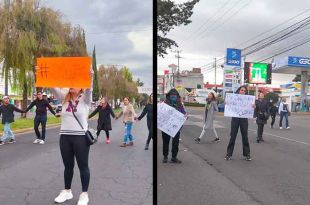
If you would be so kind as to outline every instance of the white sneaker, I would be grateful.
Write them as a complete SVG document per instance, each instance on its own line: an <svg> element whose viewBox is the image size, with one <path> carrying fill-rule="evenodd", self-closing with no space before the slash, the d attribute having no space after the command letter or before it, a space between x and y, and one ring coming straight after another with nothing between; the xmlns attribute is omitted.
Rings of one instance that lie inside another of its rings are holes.
<svg viewBox="0 0 310 205"><path fill-rule="evenodd" d="M283 129L281 126L280 129Z"/></svg>
<svg viewBox="0 0 310 205"><path fill-rule="evenodd" d="M40 140L39 143L40 144L45 144L45 141L44 140Z"/></svg>
<svg viewBox="0 0 310 205"><path fill-rule="evenodd" d="M62 203L66 201L67 200L69 200L73 198L73 195L71 190L62 190L60 193L54 200L56 203Z"/></svg>
<svg viewBox="0 0 310 205"><path fill-rule="evenodd" d="M289 125L286 129L290 129Z"/></svg>
<svg viewBox="0 0 310 205"><path fill-rule="evenodd" d="M87 192L84 192L80 194L78 203L76 204L79 205L87 205L89 201L88 194Z"/></svg>
<svg viewBox="0 0 310 205"><path fill-rule="evenodd" d="M32 142L35 144L36 144L40 142L40 139L37 139Z"/></svg>

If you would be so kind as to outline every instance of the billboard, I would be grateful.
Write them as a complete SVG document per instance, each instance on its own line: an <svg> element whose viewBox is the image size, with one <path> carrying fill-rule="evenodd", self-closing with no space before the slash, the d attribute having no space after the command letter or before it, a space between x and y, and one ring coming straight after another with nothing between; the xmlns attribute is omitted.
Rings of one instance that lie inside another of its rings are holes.
<svg viewBox="0 0 310 205"><path fill-rule="evenodd" d="M230 66L234 66L239 67L241 66L241 51L240 49L228 48L227 47L226 58L226 65Z"/></svg>
<svg viewBox="0 0 310 205"><path fill-rule="evenodd" d="M304 67L310 67L310 58L302 57L288 56L288 64L289 66Z"/></svg>
<svg viewBox="0 0 310 205"><path fill-rule="evenodd" d="M271 72L272 68L271 64L263 63L257 63L249 62L245 62L244 65L244 81L245 83L258 84L271 84Z"/></svg>

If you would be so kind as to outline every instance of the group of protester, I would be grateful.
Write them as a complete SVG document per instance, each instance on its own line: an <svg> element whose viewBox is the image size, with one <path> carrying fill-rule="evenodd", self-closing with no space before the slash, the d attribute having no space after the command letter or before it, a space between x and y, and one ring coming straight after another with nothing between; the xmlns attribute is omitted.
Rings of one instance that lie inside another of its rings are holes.
<svg viewBox="0 0 310 205"><path fill-rule="evenodd" d="M275 102L269 102L266 100L263 92L259 91L258 98L252 106L254 110L254 116L257 126L257 137L256 142L259 143L264 141L263 137L264 125L266 124L270 116L272 120L269 128L274 128L275 119L278 112L279 116L280 114L279 128L283 130L282 123L284 117L286 121L286 129L290 129L288 119L289 114L290 116L290 110L285 98L282 98L278 107L277 107ZM233 154L235 143L239 128L242 136L243 155L245 160L250 161L252 160L250 153L250 147L248 137L248 118L231 117L230 139L227 148L225 160L231 160ZM203 128L200 136L194 139L196 143L200 143L207 130L212 130L215 135L214 142L219 142L220 140L214 126L215 113L218 109L216 98L213 92L210 92L207 98L203 118ZM171 89L166 95L165 103L173 107L185 115L186 115L184 106L181 102L181 97L176 89ZM182 163L177 157L180 134L180 129L172 140L172 154L171 163ZM162 131L163 149L163 163L168 163L169 142L171 137L166 133ZM235 94L248 95L248 90L246 86L241 86L236 90Z"/></svg>
<svg viewBox="0 0 310 205"><path fill-rule="evenodd" d="M100 135L101 130L104 130L106 135L106 144L110 143L110 131L112 130L111 121L111 115L115 120L123 116L123 120L125 131L123 141L120 147L133 146L133 135L131 133L134 121L139 121L147 114L147 125L149 132L145 147L145 150L148 150L150 141L153 137L153 94L150 95L148 102L140 116L138 118L128 96L123 98L124 105L120 113L116 116L108 102L107 98L103 97L100 101L99 106L89 115L91 104L91 97L92 93L91 89L70 88L67 94L64 95L59 88L50 88L53 93L62 103L63 108L60 114L55 112L47 100L43 98L42 91L37 91L37 98L28 106L26 110L22 110L9 103L9 96L3 96L3 103L0 107L0 115L2 115L2 123L4 126L4 130L0 145L4 145L6 142L11 143L16 142L14 135L10 127L11 123L14 122L14 112L27 113L32 107L36 106L36 110L34 120L34 129L36 134L36 138L33 143L45 144L46 134L47 108L55 117L61 117L60 138L59 145L64 167L64 181L65 189L53 200L57 203L62 203L73 198L71 188L74 166L74 159L76 159L79 168L82 187L82 192L79 197L78 205L87 205L89 201L88 192L90 177L90 172L88 164L90 146L86 142L86 136L85 132L88 128L88 120L99 112L96 137ZM42 128L42 134L40 133L39 128L40 123Z"/></svg>

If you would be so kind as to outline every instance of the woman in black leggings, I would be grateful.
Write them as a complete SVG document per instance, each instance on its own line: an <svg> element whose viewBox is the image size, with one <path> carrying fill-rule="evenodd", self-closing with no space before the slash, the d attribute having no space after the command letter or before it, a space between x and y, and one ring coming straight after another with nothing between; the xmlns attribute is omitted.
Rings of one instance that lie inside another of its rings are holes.
<svg viewBox="0 0 310 205"><path fill-rule="evenodd" d="M61 114L60 143L60 148L61 154L65 169L64 172L64 181L65 189L61 191L59 195L55 199L55 203L62 203L73 198L71 187L72 180L74 171L74 159L75 157L80 171L80 175L82 187L82 192L79 197L78 205L87 205L89 201L88 194L88 190L90 178L90 171L88 165L89 152L90 148L86 141L85 132L74 117L73 112L74 112L84 129L88 127L87 117L90 109L91 97L92 93L90 89L83 90L83 89L70 88L69 92L65 96L61 93L60 89L53 88L52 90L55 95L59 100L63 102L63 108Z"/></svg>
<svg viewBox="0 0 310 205"><path fill-rule="evenodd" d="M97 129L97 138L100 134L101 130L104 130L106 134L106 144L109 144L110 142L110 138L109 131L112 130L111 121L110 115L111 116L115 119L115 115L110 105L109 105L106 97L103 97L100 102L100 105L89 115L89 119L90 118L94 116L99 112L98 122Z"/></svg>

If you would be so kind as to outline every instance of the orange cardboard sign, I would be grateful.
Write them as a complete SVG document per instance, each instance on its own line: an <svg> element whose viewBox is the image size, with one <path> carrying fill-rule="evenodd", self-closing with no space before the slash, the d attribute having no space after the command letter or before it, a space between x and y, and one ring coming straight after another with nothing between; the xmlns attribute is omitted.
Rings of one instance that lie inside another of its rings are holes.
<svg viewBox="0 0 310 205"><path fill-rule="evenodd" d="M90 88L91 84L91 57L47 57L45 58L37 58L36 77L36 87L47 87L52 88L50 87L71 88Z"/></svg>

